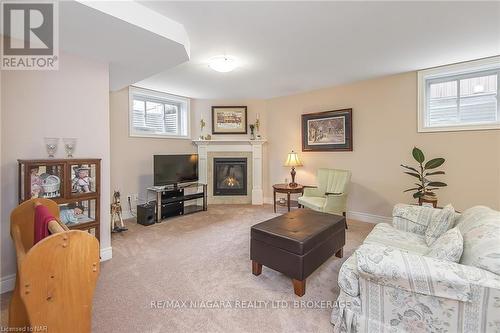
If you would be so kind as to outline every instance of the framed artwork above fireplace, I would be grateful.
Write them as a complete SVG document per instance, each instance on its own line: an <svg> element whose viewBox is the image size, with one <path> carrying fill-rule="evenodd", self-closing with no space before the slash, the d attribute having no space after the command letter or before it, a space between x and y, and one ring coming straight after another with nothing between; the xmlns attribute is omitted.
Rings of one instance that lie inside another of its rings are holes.
<svg viewBox="0 0 500 333"><path fill-rule="evenodd" d="M247 106L212 106L212 134L247 134Z"/></svg>

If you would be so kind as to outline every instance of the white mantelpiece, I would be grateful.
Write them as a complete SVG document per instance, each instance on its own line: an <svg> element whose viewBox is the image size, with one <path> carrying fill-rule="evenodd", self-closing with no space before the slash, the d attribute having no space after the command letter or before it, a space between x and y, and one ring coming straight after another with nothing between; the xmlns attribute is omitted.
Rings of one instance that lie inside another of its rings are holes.
<svg viewBox="0 0 500 333"><path fill-rule="evenodd" d="M252 188L251 190L252 204L257 205L263 204L263 175L262 146L268 141L266 140L232 139L230 140L193 140L193 143L198 147L199 171L199 182L208 184L208 152L251 152L252 156Z"/></svg>

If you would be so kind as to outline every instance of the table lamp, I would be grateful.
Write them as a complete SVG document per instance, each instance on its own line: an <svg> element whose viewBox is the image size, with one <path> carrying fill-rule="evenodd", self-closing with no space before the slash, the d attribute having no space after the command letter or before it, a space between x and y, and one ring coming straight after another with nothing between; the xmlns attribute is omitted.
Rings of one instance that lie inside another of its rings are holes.
<svg viewBox="0 0 500 333"><path fill-rule="evenodd" d="M295 176L296 174L295 167L303 166L302 162L301 162L297 153L292 150L288 155L285 164L285 166L292 167L291 170L291 176L292 182L288 184L291 187L296 187L298 183L295 183Z"/></svg>

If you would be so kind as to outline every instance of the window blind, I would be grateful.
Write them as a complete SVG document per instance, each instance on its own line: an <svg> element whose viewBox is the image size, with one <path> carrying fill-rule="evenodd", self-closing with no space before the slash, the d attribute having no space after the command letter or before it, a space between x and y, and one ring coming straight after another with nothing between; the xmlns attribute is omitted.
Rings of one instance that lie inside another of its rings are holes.
<svg viewBox="0 0 500 333"><path fill-rule="evenodd" d="M149 96L142 94L133 94L130 115L131 134L136 135L147 135L170 136L187 136L187 102L183 100L176 101L172 100L163 100L153 96Z"/></svg>
<svg viewBox="0 0 500 333"><path fill-rule="evenodd" d="M439 127L469 125L499 122L499 110L498 85L500 70L483 73L475 73L464 75L458 75L431 79L427 80L427 105L425 119L426 127Z"/></svg>

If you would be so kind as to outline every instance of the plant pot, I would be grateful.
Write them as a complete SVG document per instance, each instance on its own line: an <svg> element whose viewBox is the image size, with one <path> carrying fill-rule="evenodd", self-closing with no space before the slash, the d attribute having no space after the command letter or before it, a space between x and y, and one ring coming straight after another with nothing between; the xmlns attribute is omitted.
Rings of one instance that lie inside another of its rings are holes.
<svg viewBox="0 0 500 333"><path fill-rule="evenodd" d="M427 195L422 196L424 197L420 197L418 202L421 207L424 204L432 204L432 205L435 209L437 206L438 199L437 196Z"/></svg>

